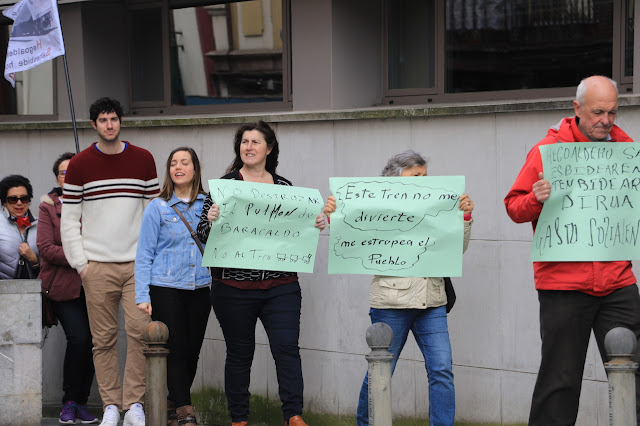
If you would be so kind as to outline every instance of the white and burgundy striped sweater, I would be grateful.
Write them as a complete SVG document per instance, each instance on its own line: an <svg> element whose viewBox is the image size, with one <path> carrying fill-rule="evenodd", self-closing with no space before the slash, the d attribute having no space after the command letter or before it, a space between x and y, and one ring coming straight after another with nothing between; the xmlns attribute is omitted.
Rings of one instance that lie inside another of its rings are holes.
<svg viewBox="0 0 640 426"><path fill-rule="evenodd" d="M93 144L72 159L67 169L63 194L64 198L61 221L61 234L64 251L69 264L80 273L90 260L102 262L127 262L135 260L136 250L143 210L151 199L158 195L159 188L155 163L152 155L146 150L127 143L126 149L118 154L109 155L101 152Z"/></svg>

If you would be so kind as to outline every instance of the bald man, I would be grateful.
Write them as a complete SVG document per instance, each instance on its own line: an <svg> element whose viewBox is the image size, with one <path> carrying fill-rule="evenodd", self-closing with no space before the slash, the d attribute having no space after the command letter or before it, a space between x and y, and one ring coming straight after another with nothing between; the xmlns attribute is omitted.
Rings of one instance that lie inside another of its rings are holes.
<svg viewBox="0 0 640 426"><path fill-rule="evenodd" d="M576 423L585 358L592 329L603 360L607 360L603 339L610 329L620 326L627 327L640 337L640 297L630 261L608 262L533 262L534 278L540 306L540 330L542 341L542 358L533 395L529 426L572 425ZM518 223L531 222L534 230L544 203L551 193L551 186L542 173L542 161L539 146L563 142L633 142L629 136L614 124L618 108L617 86L614 81L602 76L591 76L579 84L573 105L576 116L562 119L556 126L549 129L546 137L529 152L525 163L511 189L504 200L507 212L513 221ZM638 401L640 379L636 374L636 401ZM638 363L638 353L634 359Z"/></svg>

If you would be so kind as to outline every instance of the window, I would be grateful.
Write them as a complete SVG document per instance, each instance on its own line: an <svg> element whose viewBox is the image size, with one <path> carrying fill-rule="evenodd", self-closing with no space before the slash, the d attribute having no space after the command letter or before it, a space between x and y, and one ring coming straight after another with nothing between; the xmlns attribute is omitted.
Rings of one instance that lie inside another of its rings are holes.
<svg viewBox="0 0 640 426"><path fill-rule="evenodd" d="M633 75L634 47L634 0L625 0L625 3L623 11L624 27L624 39L623 70L624 70L623 75L625 82L632 79Z"/></svg>
<svg viewBox="0 0 640 426"><path fill-rule="evenodd" d="M0 21L0 60L3 72L0 78L0 116L13 120L20 116L28 116L32 119L36 116L50 116L54 114L54 72L53 61L47 61L29 70L16 73L16 84L14 89L4 77L4 69L10 32L12 28L11 21L7 19Z"/></svg>
<svg viewBox="0 0 640 426"><path fill-rule="evenodd" d="M230 3L181 0L163 0L163 3L135 4L130 8L131 101L134 113L181 112L202 112L226 110L272 109L290 109L290 95L288 72L288 29L284 25L287 0L256 0Z"/></svg>
<svg viewBox="0 0 640 426"><path fill-rule="evenodd" d="M389 31L388 53L389 61L389 89L435 88L435 58L436 46L434 25L424 25L425 22L435 22L435 2L431 1L396 2L389 9Z"/></svg>
<svg viewBox="0 0 640 426"><path fill-rule="evenodd" d="M633 73L633 0L559 0L547 1L517 0L386 0L386 74L385 101L389 103L411 99L407 102L438 100L443 101L518 98L569 94L564 88L573 90L581 78L594 74L607 75L630 87Z"/></svg>

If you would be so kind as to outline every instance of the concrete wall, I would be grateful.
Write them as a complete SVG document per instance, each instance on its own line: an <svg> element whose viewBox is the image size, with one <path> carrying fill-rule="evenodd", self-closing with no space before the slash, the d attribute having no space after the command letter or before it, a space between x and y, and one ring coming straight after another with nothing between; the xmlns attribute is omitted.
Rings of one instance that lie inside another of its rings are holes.
<svg viewBox="0 0 640 426"><path fill-rule="evenodd" d="M42 381L41 354L40 346L41 334L40 280L0 280L0 424L8 426L33 426L40 425L41 415Z"/></svg>
<svg viewBox="0 0 640 426"><path fill-rule="evenodd" d="M377 176L389 156L411 147L429 157L429 175L466 175L466 191L476 203L472 240L464 257L464 276L453 280L459 299L449 318L453 352L458 419L505 423L526 421L539 360L538 306L529 254L532 233L529 224L513 224L504 211L503 198L513 182L529 150L561 117L572 114L569 99L557 103L567 108L538 107L526 113L530 106L513 104L510 112L494 112L509 109L498 106L492 112L417 116L412 109L394 116L388 108L377 113L390 112L387 119L357 119L333 113L322 116L287 115L259 116L273 123L281 144L279 173L301 186L318 188L326 198L329 176ZM363 335L370 324L367 313L370 276L327 275L328 229L321 234L314 274L300 274L303 296L301 344L305 384L305 405L310 409L349 414L355 412L357 396L367 364L363 355L369 351ZM152 127L123 127L122 137L152 151L162 180L165 172L161 169L169 152L178 145L190 145L200 154L205 179L221 176L232 158L232 136L240 118L230 117L227 124L181 126L159 121ZM33 180L35 194L43 194L54 185L49 166L59 152L74 149L67 130L1 131L3 156L0 160L2 174L21 172ZM425 418L427 411L427 380L421 353L411 338L402 354L393 380L394 413ZM607 386L598 353L593 342L588 353L578 425L608 425ZM201 358L201 367L194 386L223 386L225 347L216 317L211 315ZM275 371L264 331L260 325L250 391L278 398ZM640 109L635 98L625 101L617 123L633 137L640 141ZM61 357L46 356L44 370L47 382L45 400L59 401L60 381ZM81 129L81 147L94 140L94 130ZM45 346L45 354L63 350L51 340Z"/></svg>

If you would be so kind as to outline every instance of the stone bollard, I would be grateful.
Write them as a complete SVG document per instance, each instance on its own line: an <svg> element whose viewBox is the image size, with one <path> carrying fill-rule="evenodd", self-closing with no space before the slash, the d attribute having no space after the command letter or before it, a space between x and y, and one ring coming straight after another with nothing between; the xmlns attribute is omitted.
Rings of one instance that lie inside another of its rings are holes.
<svg viewBox="0 0 640 426"><path fill-rule="evenodd" d="M145 342L148 344L148 348L143 350L146 357L146 383L145 400L146 424L151 425L167 425L167 357L170 351L164 347L168 340L169 333L166 325L159 321L152 321L148 325L144 333Z"/></svg>
<svg viewBox="0 0 640 426"><path fill-rule="evenodd" d="M393 339L393 333L391 327L384 323L374 323L366 330L366 340L372 351L364 357L368 360L368 386L369 408L369 425L382 426L392 426L391 391L391 362L394 356L388 351Z"/></svg>
<svg viewBox="0 0 640 426"><path fill-rule="evenodd" d="M612 329L606 334L604 344L610 361L604 364L607 373L609 385L609 413L611 426L636 426L636 409L635 372L639 365L631 360L631 356L635 353L637 346L636 335L630 330L623 327L617 327Z"/></svg>

